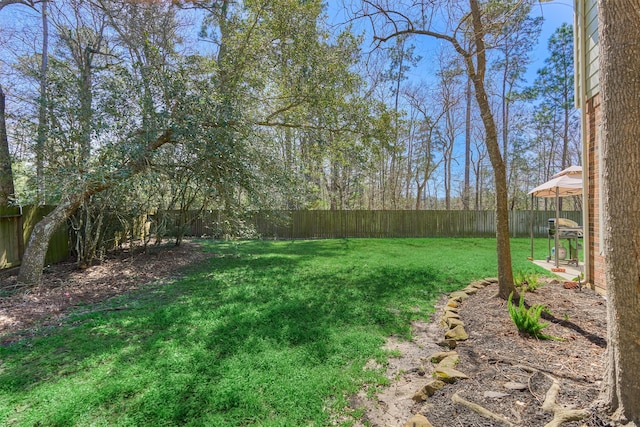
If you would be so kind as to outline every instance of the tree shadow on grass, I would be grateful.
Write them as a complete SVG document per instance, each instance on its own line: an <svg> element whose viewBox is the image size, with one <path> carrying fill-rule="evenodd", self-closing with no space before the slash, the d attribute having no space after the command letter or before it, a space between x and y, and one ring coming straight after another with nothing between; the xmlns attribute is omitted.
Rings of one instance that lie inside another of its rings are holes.
<svg viewBox="0 0 640 427"><path fill-rule="evenodd" d="M273 406L281 404L278 400L271 402L268 395L251 400L257 389L270 390L270 378L282 374L287 365L273 367L275 356L293 359L308 372L328 363L362 364L379 350L385 334L410 335L410 320L427 314L443 289L436 271L430 268L390 267L357 268L350 266L319 272L302 269L300 263L305 256L332 256L330 247L298 256L270 252L268 257L233 257L210 261L205 268L176 283L114 299L79 316L71 316L65 327L52 331L48 335L0 350L3 362L0 371L0 395L23 393L26 400L40 385L50 389L69 381L82 383L94 392L89 396L80 392L64 397L72 407L77 400L80 409L66 416L72 425L95 410L111 413L114 418L124 411L138 423L182 423L208 414L232 412L236 419L249 411L263 411L263 401ZM230 382L229 375L258 376L257 383L249 387L238 379ZM246 371L232 372L239 360L245 360ZM58 409L48 408L49 416Z"/></svg>

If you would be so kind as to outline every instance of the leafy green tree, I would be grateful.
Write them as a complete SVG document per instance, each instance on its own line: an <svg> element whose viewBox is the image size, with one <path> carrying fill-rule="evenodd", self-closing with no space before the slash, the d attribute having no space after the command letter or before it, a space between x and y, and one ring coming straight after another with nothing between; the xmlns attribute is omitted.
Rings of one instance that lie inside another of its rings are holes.
<svg viewBox="0 0 640 427"><path fill-rule="evenodd" d="M278 159L277 138L288 133L290 148L293 140L311 142L295 148L301 153L310 153L319 170L325 173L327 159L333 163L337 184L348 183L336 201L337 206L354 203L352 189L361 185L360 166L366 164L369 150L386 137L387 120L374 117L380 106L365 99L361 80L350 68L358 59L357 39L347 32L331 40L323 24L322 3L317 1L237 2L225 1L194 5L206 15L202 34L213 46L205 56L184 41L179 7L171 4L100 1L91 2L58 3L51 19L57 27L54 52L49 63L47 101L49 121L46 150L55 160L46 164L57 208L36 225L25 254L18 281L34 285L40 282L48 240L56 227L78 212L72 221L87 243L82 251L87 261L98 252L96 242L105 241L105 218L100 212L132 200L142 213L149 208L186 209L220 208L239 216L245 211L271 205L294 181ZM37 61L30 60L26 69L37 75ZM153 199L132 191L158 192ZM87 239L90 222L94 240ZM128 192L124 183L136 183ZM291 40L290 34L306 34Z"/></svg>
<svg viewBox="0 0 640 427"><path fill-rule="evenodd" d="M531 3L523 2L515 7L511 3L492 2L493 7L497 9L494 13L501 13L500 8L507 8L509 13L513 14L514 18L501 27L501 41L496 50L500 53L500 57L492 65L492 70L500 73L498 84L500 88L500 99L502 142L503 155L508 159L510 148L509 140L510 120L510 107L519 98L517 91L524 81L523 77L530 60L530 54L538 39L543 21L543 17L530 17Z"/></svg>
<svg viewBox="0 0 640 427"><path fill-rule="evenodd" d="M195 95L187 96L189 83L180 80L186 75L198 76L205 72L184 61L177 61L167 55L166 61L140 84L138 62L124 61L123 51L111 50L103 44L101 35L107 24L105 10L88 3L80 3L76 5L89 9L73 17L91 18L90 22L66 19L67 27L58 26L60 34L58 45L68 54L51 61L52 87L49 98L57 121L52 121L49 154L59 161L49 166L58 178L59 197L56 209L36 226L26 250L19 276L21 283L39 284L49 238L55 229L95 195L149 169L155 153L165 144L180 144L186 142L190 122L184 113L197 107ZM94 72L94 57L120 59L104 70L99 83ZM152 89L155 103L153 111L143 111L142 121L139 106L148 100ZM100 103L94 102L95 86L109 85L112 90L104 93ZM165 46L153 45L149 37L147 44L151 52L160 52ZM175 96L179 101L174 104L168 95ZM171 91L184 90L184 97Z"/></svg>
<svg viewBox="0 0 640 427"><path fill-rule="evenodd" d="M383 75L383 78L389 82L393 99L394 125L395 138L392 145L389 150L389 162L387 178L382 184L383 185L382 202L382 208L386 208L386 198L387 188L390 196L392 209L397 209L401 175L399 170L401 161L402 154L407 148L401 139L401 135L406 127L406 122L402 119L403 113L400 106L402 82L408 79L408 72L422 59L414 54L415 46L407 43L407 36L400 36L395 39L396 44L388 49L389 67Z"/></svg>
<svg viewBox="0 0 640 427"><path fill-rule="evenodd" d="M527 170L520 167L526 164L522 162L523 146L522 133L512 131L521 130L524 123L524 115L517 110L519 105L521 110L524 99L519 92L523 90L524 75L531 60L530 56L540 34L543 18L530 16L532 4L528 2L522 2L518 5L514 5L508 2L491 2L492 7L496 9L495 13L502 13L501 8L506 7L513 16L501 29L502 33L501 40L496 49L500 55L490 68L499 76L495 84L499 88L500 110L499 119L501 131L502 151L507 171L507 185L509 189L510 209L515 209L518 199L522 197L521 178L527 174Z"/></svg>
<svg viewBox="0 0 640 427"><path fill-rule="evenodd" d="M547 167L545 179L549 178L556 171L570 166L572 162L579 161L579 153L572 153L570 149L573 138L579 131L579 123L574 103L573 30L572 26L568 24L563 24L553 33L548 42L548 48L550 55L545 61L545 66L537 71L537 77L532 88L532 93L539 101L535 117L539 125L548 128L548 138L547 142L549 156L545 161Z"/></svg>

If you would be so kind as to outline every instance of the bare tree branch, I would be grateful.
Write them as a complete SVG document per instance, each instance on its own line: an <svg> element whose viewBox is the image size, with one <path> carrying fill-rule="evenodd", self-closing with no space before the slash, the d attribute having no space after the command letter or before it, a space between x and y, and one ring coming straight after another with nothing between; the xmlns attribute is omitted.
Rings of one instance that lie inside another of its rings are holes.
<svg viewBox="0 0 640 427"><path fill-rule="evenodd" d="M17 4L24 5L35 9L35 5L41 2L41 0L0 0L0 11L5 7L10 5Z"/></svg>

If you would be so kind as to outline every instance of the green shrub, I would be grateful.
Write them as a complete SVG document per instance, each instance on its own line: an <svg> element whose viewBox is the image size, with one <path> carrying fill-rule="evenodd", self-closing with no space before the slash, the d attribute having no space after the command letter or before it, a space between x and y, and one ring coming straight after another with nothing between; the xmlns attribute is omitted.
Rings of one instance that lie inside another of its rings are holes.
<svg viewBox="0 0 640 427"><path fill-rule="evenodd" d="M509 296L507 306L511 317L519 331L527 333L532 336L540 339L563 340L562 338L552 336L544 334L540 331L549 325L549 323L541 323L540 318L543 311L549 313L548 308L541 304L537 304L527 309L524 305L524 293L520 295L519 303L517 307L512 303L513 291Z"/></svg>
<svg viewBox="0 0 640 427"><path fill-rule="evenodd" d="M543 285L538 281L539 277L538 273L534 272L530 272L516 271L514 274L514 280L516 287L524 292L531 291L535 291Z"/></svg>

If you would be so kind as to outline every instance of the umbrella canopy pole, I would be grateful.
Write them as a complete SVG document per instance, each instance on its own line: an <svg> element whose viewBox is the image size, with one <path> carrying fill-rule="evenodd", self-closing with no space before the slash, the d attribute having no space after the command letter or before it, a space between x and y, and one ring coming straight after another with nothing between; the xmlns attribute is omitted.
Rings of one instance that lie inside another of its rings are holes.
<svg viewBox="0 0 640 427"><path fill-rule="evenodd" d="M532 261L534 258L534 205L533 207L534 200L534 196L532 193L531 197L531 201L530 220L530 236L531 256Z"/></svg>
<svg viewBox="0 0 640 427"><path fill-rule="evenodd" d="M555 230L554 235L554 241L555 251L554 249L555 257L555 267L558 268L559 266L559 253L558 255L559 249L558 247L559 243L559 235L558 231L559 225L559 190L556 186L555 193L555 199L556 205L555 203L556 215L554 225Z"/></svg>

